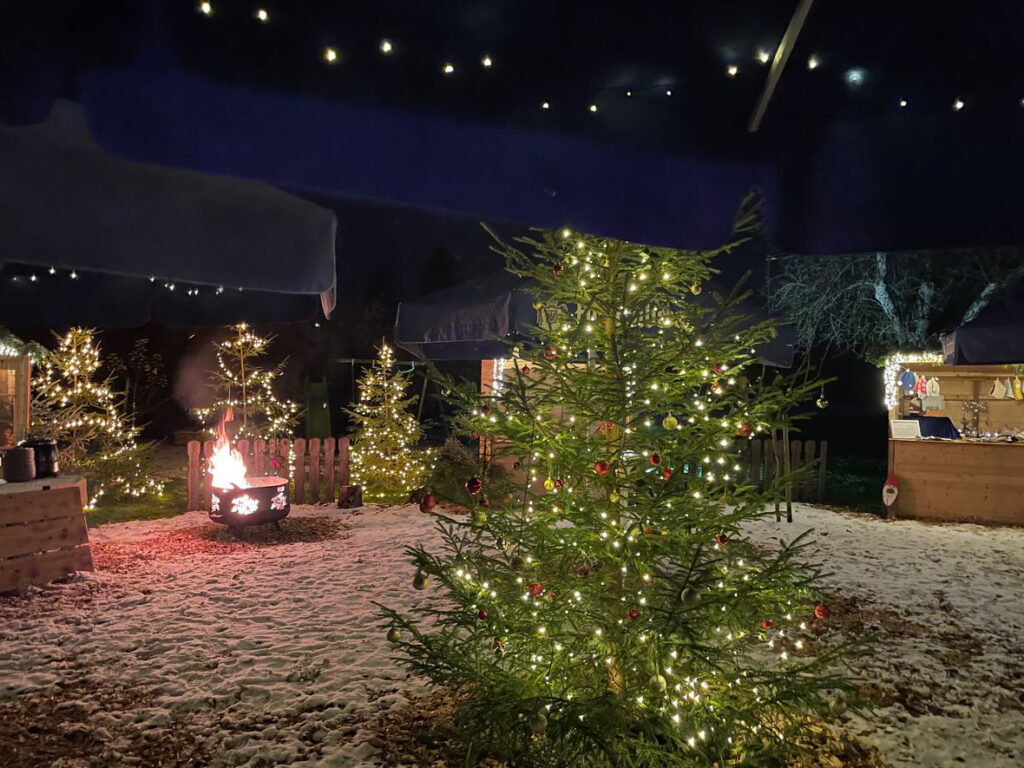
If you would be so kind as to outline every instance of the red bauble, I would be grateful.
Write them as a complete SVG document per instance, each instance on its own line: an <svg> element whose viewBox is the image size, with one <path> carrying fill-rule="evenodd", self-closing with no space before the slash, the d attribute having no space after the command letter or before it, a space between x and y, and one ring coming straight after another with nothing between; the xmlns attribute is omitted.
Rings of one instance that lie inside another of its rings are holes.
<svg viewBox="0 0 1024 768"><path fill-rule="evenodd" d="M492 409L488 406L484 406L482 410L482 413L484 417L488 417L492 414Z"/></svg>
<svg viewBox="0 0 1024 768"><path fill-rule="evenodd" d="M481 491L482 487L482 482L479 478L473 477L466 481L465 485L466 489L470 494L475 495Z"/></svg>
<svg viewBox="0 0 1024 768"><path fill-rule="evenodd" d="M645 527L644 529L644 533L647 534L658 534L659 532L657 528L651 527Z"/></svg>
<svg viewBox="0 0 1024 768"><path fill-rule="evenodd" d="M815 605L814 611L815 617L822 620L827 620L830 616L830 611L827 605L823 603L819 603Z"/></svg>
<svg viewBox="0 0 1024 768"><path fill-rule="evenodd" d="M774 625L774 621L771 619L763 619L760 624L762 629L769 630L773 629Z"/></svg>
<svg viewBox="0 0 1024 768"><path fill-rule="evenodd" d="M477 617L481 620L487 620L489 616L488 610L482 609L478 611Z"/></svg>
<svg viewBox="0 0 1024 768"><path fill-rule="evenodd" d="M669 480L672 475L672 469L665 467L667 468L663 468L661 473L664 480Z"/></svg>
<svg viewBox="0 0 1024 768"><path fill-rule="evenodd" d="M724 545L728 540L727 534L723 533L718 533L714 538L715 542L720 545Z"/></svg>
<svg viewBox="0 0 1024 768"><path fill-rule="evenodd" d="M564 481L560 479L554 479L554 485L556 489L561 489L564 485Z"/></svg>
<svg viewBox="0 0 1024 768"><path fill-rule="evenodd" d="M661 463L662 459L659 453L651 453L649 459L650 463L655 466L659 465Z"/></svg>
<svg viewBox="0 0 1024 768"><path fill-rule="evenodd" d="M420 510L425 513L430 512L436 505L436 498L431 494L427 494L420 500Z"/></svg>
<svg viewBox="0 0 1024 768"><path fill-rule="evenodd" d="M522 374L525 375L529 375L532 369L528 366L524 365L521 369Z"/></svg>
<svg viewBox="0 0 1024 768"><path fill-rule="evenodd" d="M560 265L554 268L554 274L557 276L561 276L564 272L564 267Z"/></svg>
<svg viewBox="0 0 1024 768"><path fill-rule="evenodd" d="M717 382L715 382L710 385L710 391L714 393L717 393L720 389L720 384Z"/></svg>
<svg viewBox="0 0 1024 768"><path fill-rule="evenodd" d="M542 583L532 583L529 588L529 592L531 596L536 597L540 596L544 591Z"/></svg>
<svg viewBox="0 0 1024 768"><path fill-rule="evenodd" d="M721 374L723 370L723 366L720 364L716 364L713 369L716 374Z"/></svg>
<svg viewBox="0 0 1024 768"><path fill-rule="evenodd" d="M630 609L627 614L630 620L635 621L640 618L641 612L637 609Z"/></svg>
<svg viewBox="0 0 1024 768"><path fill-rule="evenodd" d="M599 461L595 463L595 473L599 475L606 475L609 471L609 465L607 461L603 460L599 460Z"/></svg>
<svg viewBox="0 0 1024 768"><path fill-rule="evenodd" d="M515 461L514 461L512 466L514 470L519 470L521 467L521 462L517 460Z"/></svg>
<svg viewBox="0 0 1024 768"><path fill-rule="evenodd" d="M746 437L750 436L753 430L749 423L742 423L738 428L738 435L742 437Z"/></svg>
<svg viewBox="0 0 1024 768"><path fill-rule="evenodd" d="M544 353L544 357L549 360L554 359L557 351L555 347L551 347Z"/></svg>

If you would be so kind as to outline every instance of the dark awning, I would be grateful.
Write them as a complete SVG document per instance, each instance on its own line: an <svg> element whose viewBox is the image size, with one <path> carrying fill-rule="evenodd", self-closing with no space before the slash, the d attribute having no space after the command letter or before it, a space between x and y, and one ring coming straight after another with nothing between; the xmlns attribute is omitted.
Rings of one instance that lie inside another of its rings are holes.
<svg viewBox="0 0 1024 768"><path fill-rule="evenodd" d="M77 106L59 100L46 121L36 126L14 127L0 124L0 253L5 261L67 271L73 269L113 275L209 286L211 291L243 289L321 297L325 312L333 307L335 272L335 214L265 183L121 160L97 148ZM111 294L109 300L138 301L149 291L146 284L122 294Z"/></svg>
<svg viewBox="0 0 1024 768"><path fill-rule="evenodd" d="M395 344L415 355L434 360L470 360L505 357L511 354L511 345L528 336L529 329L538 323L528 280L503 272L426 295L416 301L400 303L397 313L394 336ZM795 334L791 326L780 325L775 339L757 349L758 361L777 367L788 368L793 362ZM750 298L740 303L736 310L749 318L751 325L773 317ZM711 281L694 301L709 307L714 303L714 293L729 294Z"/></svg>
<svg viewBox="0 0 1024 768"><path fill-rule="evenodd" d="M941 338L946 365L995 365L1024 363L1024 281L1020 281L993 298L985 308L970 322Z"/></svg>

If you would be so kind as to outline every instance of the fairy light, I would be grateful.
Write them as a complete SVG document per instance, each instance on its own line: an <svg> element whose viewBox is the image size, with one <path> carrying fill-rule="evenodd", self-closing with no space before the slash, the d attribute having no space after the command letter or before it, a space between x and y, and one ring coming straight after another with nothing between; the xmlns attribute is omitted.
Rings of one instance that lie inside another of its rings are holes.
<svg viewBox="0 0 1024 768"><path fill-rule="evenodd" d="M256 10L255 14L255 18L262 23L267 23L270 17L269 12L266 8L261 7Z"/></svg>
<svg viewBox="0 0 1024 768"><path fill-rule="evenodd" d="M485 68L491 68L493 65L493 58L489 55L484 55L481 59L481 65Z"/></svg>
<svg viewBox="0 0 1024 768"><path fill-rule="evenodd" d="M455 67L453 63L449 62L445 62L442 66L442 73L446 75L452 75L455 71Z"/></svg>
<svg viewBox="0 0 1024 768"><path fill-rule="evenodd" d="M807 61L807 69L812 71L816 69L820 66L820 61L816 55L811 55Z"/></svg>
<svg viewBox="0 0 1024 768"><path fill-rule="evenodd" d="M389 39L386 38L381 40L379 48L382 54L389 55L394 52L394 47L393 42Z"/></svg>
<svg viewBox="0 0 1024 768"><path fill-rule="evenodd" d="M895 352L886 357L883 368L883 374L884 394L883 403L887 410L894 408L899 403L899 386L898 379L905 366L917 363L937 364L943 362L944 358L941 353L929 352Z"/></svg>
<svg viewBox="0 0 1024 768"><path fill-rule="evenodd" d="M739 73L739 69L738 65L731 64L726 67L726 73L728 77L732 78L736 77Z"/></svg>
<svg viewBox="0 0 1024 768"><path fill-rule="evenodd" d="M212 4L207 0L203 0L198 4L197 8L200 13L208 17L212 15L213 11Z"/></svg>
<svg viewBox="0 0 1024 768"><path fill-rule="evenodd" d="M328 46L323 49L322 54L323 60L329 64L333 64L337 62L339 57L337 50L334 47Z"/></svg>

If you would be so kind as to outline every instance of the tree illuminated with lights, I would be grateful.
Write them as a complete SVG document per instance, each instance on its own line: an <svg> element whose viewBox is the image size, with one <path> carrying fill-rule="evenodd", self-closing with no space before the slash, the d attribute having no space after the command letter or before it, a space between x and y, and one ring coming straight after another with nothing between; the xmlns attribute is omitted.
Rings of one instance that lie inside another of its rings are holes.
<svg viewBox="0 0 1024 768"><path fill-rule="evenodd" d="M752 325L735 310L741 295L696 297L712 272L714 254L654 248L562 230L501 247L511 271L534 281L539 320L531 353L516 357L495 391L455 390L465 428L490 446L472 477L463 464L438 467L427 509L437 496L469 508L469 517L437 514L442 548L412 546L413 586L431 597L410 614L383 609L402 664L463 694L455 716L457 729L478 754L535 764L603 766L780 765L806 746L813 719L829 711L830 699L849 685L830 671L845 646L810 657L805 646L812 623L826 621L830 612L815 590L818 569L801 561L801 539L769 552L744 537L744 524L771 514L766 508L793 478L781 478L766 492L753 486L734 446L774 431L794 405L807 399L818 385L798 376L754 370L755 348L775 335L770 322Z"/></svg>
<svg viewBox="0 0 1024 768"><path fill-rule="evenodd" d="M361 486L364 500L379 503L401 503L407 501L411 492L421 487L430 469L431 454L429 450L416 448L422 436L420 424L410 410L418 399L406 395L410 383L407 374L394 369L394 351L385 343L380 348L377 357L358 382L359 400L348 412L358 422L352 445L351 468L352 482Z"/></svg>
<svg viewBox="0 0 1024 768"><path fill-rule="evenodd" d="M239 439L292 437L300 414L299 405L289 400L278 398L274 391L274 385L283 372L286 359L270 369L259 363L275 336L259 336L244 322L231 327L233 335L215 342L218 368L210 373L211 383L216 391L216 401L209 407L194 410L195 415L213 430L228 413L232 416L236 431L234 436Z"/></svg>
<svg viewBox="0 0 1024 768"><path fill-rule="evenodd" d="M93 507L101 497L135 497L163 491L163 483L148 476L147 445L139 442L140 426L135 423L134 414L127 412L124 395L114 390L112 377L101 374L101 350L92 329L73 327L59 339L58 347L43 358L33 378L32 428L34 435L55 439L59 447L59 458L62 471L85 475L90 496L89 506Z"/></svg>

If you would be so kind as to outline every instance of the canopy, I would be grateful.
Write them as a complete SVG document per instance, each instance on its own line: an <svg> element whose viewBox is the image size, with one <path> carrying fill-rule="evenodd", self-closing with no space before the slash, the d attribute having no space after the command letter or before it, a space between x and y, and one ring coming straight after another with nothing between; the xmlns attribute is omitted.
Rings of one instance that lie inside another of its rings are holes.
<svg viewBox="0 0 1024 768"><path fill-rule="evenodd" d="M503 357L510 354L510 345L527 334L538 321L529 282L506 271L427 295L415 301L400 303L397 313L394 336L395 344L415 355L434 360L471 360ZM788 369L793 363L795 333L790 325L779 325L777 338L757 349L758 360L767 365ZM737 310L754 324L773 317L749 298L738 305ZM703 292L692 300L711 307L714 293L727 293L710 280Z"/></svg>
<svg viewBox="0 0 1024 768"><path fill-rule="evenodd" d="M970 322L941 338L946 365L992 365L1024 363L1024 289L1024 281L1020 281L992 299L986 307Z"/></svg>
<svg viewBox="0 0 1024 768"><path fill-rule="evenodd" d="M246 289L321 297L324 312L330 312L334 304L336 219L333 213L267 184L122 160L103 152L93 141L78 106L59 100L43 124L24 127L0 126L0 251L8 261L65 271L74 269L144 279L145 285L106 298L131 304L148 291L150 276L164 282L211 286L210 293Z"/></svg>

